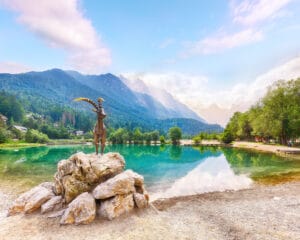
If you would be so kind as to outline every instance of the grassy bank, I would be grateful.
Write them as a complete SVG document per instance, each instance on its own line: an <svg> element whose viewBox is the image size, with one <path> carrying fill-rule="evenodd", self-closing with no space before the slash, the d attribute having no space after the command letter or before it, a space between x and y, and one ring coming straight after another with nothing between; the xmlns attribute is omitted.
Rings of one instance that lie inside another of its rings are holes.
<svg viewBox="0 0 300 240"><path fill-rule="evenodd" d="M18 148L35 147L44 146L47 144L33 143L17 142L7 142L9 143L4 143L0 144L0 149L11 148Z"/></svg>

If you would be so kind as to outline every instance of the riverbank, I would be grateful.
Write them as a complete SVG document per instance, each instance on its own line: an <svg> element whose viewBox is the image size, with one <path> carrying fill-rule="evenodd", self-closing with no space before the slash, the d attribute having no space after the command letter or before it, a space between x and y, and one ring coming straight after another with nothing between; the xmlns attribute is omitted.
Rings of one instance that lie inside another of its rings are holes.
<svg viewBox="0 0 300 240"><path fill-rule="evenodd" d="M271 145L260 143L250 142L238 141L234 141L232 145L233 147L240 148L249 149L258 151L274 153L283 156L292 156L299 157L300 159L300 148L284 146L280 145Z"/></svg>
<svg viewBox="0 0 300 240"><path fill-rule="evenodd" d="M0 219L0 239L62 239L66 240L87 239L193 239L199 240L204 239L252 239L299 239L300 233L300 225L299 221L300 215L300 182L292 182L273 186L255 185L250 189L245 190L209 193L198 195L159 200L153 203L159 211L158 214L150 208L142 211L138 211L111 221L97 220L90 225L59 227L59 219L48 219L44 216L36 214L26 216L20 215ZM12 195L3 193L6 201L11 201ZM0 209L3 213L4 205L3 200Z"/></svg>

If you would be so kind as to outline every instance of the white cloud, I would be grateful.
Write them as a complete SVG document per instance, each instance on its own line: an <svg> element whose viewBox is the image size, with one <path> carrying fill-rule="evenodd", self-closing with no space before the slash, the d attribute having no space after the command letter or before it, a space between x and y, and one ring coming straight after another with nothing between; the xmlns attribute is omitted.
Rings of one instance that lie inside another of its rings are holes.
<svg viewBox="0 0 300 240"><path fill-rule="evenodd" d="M271 1L267 0L251 0L237 1L231 1L231 13L232 17L231 22L228 26L221 26L222 32L219 30L215 33L198 41L194 41L186 44L186 47L181 55L183 57L188 57L194 55L203 55L221 53L227 50L261 41L264 37L263 25L266 24L267 20L273 19L279 16L284 16L283 10L286 5L293 0L275 0ZM234 31L228 31L229 28L237 29Z"/></svg>
<svg viewBox="0 0 300 240"><path fill-rule="evenodd" d="M128 78L137 81L141 80L148 85L163 89L170 93L179 100L188 106L209 122L218 123L224 126L234 111L245 111L253 104L259 100L267 91L268 87L278 80L288 80L300 77L300 57L297 57L285 63L272 69L256 78L252 83L239 83L230 88L218 91L208 87L208 78L200 75L191 75L180 73L127 73L122 75Z"/></svg>
<svg viewBox="0 0 300 240"><path fill-rule="evenodd" d="M283 9L286 5L292 1L293 0L271 0L273 1L267 0L244 0L244 1L237 3L239 4L234 3L232 4L233 20L236 24L237 23L245 25L254 25L275 17L278 16L279 11Z"/></svg>
<svg viewBox="0 0 300 240"><path fill-rule="evenodd" d="M197 91L205 90L203 88L208 80L205 76L196 75L192 75L175 72L169 72L167 73L123 73L122 76L131 80L136 81L141 80L149 86L151 86L165 90L180 100L184 102L188 98L196 97Z"/></svg>
<svg viewBox="0 0 300 240"><path fill-rule="evenodd" d="M230 49L241 46L256 42L257 42L263 39L263 35L261 31L259 31L252 29L247 29L231 34L216 34L215 36L209 37L206 38L197 42L192 43L189 48L186 52L187 55L198 54L204 55L205 54L212 54L222 52L225 50Z"/></svg>
<svg viewBox="0 0 300 240"><path fill-rule="evenodd" d="M0 62L0 73L13 73L11 74L27 72L33 69L28 66L24 65L14 62Z"/></svg>
<svg viewBox="0 0 300 240"><path fill-rule="evenodd" d="M166 39L160 43L159 48L163 49L166 48L171 45L175 43L175 39L171 38L168 38Z"/></svg>
<svg viewBox="0 0 300 240"><path fill-rule="evenodd" d="M77 0L50 0L41 0L37 1L33 0L0 0L1 4L19 14L17 20L31 31L43 39L51 47L64 49L68 54L68 65L77 70L87 73L98 73L105 67L111 64L111 58L109 49L104 46L99 36L89 20L84 16L81 9L79 8Z"/></svg>

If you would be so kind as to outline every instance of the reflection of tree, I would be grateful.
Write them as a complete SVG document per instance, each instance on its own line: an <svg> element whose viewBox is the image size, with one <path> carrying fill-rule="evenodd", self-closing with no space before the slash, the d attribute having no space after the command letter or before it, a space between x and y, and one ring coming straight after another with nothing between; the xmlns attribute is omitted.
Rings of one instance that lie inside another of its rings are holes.
<svg viewBox="0 0 300 240"><path fill-rule="evenodd" d="M222 153L220 147L210 146L195 146L197 147L193 147L193 149L198 150L201 154L205 154L209 153L209 155L214 156L218 156Z"/></svg>
<svg viewBox="0 0 300 240"><path fill-rule="evenodd" d="M169 152L170 154L170 158L174 160L180 159L182 154L182 148L181 146L173 145L170 148Z"/></svg>
<svg viewBox="0 0 300 240"><path fill-rule="evenodd" d="M288 172L296 172L300 173L300 164L296 161L284 159L280 157L273 154L255 152L255 151L241 149L231 148L224 148L223 152L232 169L233 169L236 174L247 173L245 174L250 174L252 178L256 179L269 178L275 176L275 175L280 176Z"/></svg>

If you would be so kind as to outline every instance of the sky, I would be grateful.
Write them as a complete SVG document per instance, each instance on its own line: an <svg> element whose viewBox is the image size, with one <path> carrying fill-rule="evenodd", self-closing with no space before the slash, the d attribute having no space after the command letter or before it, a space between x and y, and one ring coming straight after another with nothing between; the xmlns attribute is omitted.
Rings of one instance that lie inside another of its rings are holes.
<svg viewBox="0 0 300 240"><path fill-rule="evenodd" d="M54 68L70 69L89 74L98 74L110 72L116 75L121 75L136 81L143 81L151 86L158 87L166 90L209 122L224 125L235 111L245 111L262 97L272 83L280 79L286 80L300 76L300 0L216 0L212 1L186 0L147 1L131 0L96 0L0 0L0 72L18 73L33 70L39 71Z"/></svg>

